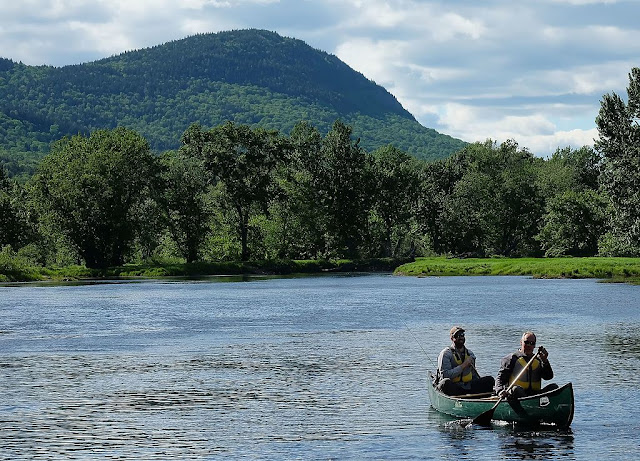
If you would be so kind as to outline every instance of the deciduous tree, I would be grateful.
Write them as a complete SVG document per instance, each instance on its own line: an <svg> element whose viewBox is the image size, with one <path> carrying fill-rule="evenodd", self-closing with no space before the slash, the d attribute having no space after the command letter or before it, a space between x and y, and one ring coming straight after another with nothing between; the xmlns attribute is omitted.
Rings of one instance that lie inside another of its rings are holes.
<svg viewBox="0 0 640 461"><path fill-rule="evenodd" d="M88 267L101 268L122 264L135 238L140 222L146 218L135 213L136 207L150 195L156 173L156 161L146 140L136 132L123 128L111 130L97 130L87 137L80 135L64 139L53 146L52 153L43 160L34 179L34 189L43 212L48 213L58 229L77 249Z"/></svg>

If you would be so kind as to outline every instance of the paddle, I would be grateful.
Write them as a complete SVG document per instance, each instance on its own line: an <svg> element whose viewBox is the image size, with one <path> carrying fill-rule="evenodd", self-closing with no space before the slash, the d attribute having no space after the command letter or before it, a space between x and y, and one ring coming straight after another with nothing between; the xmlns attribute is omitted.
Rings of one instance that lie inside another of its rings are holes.
<svg viewBox="0 0 640 461"><path fill-rule="evenodd" d="M489 425L493 417L495 410L499 404L504 398L508 394L503 395L505 396L499 398L492 408L482 413L476 417L470 422L466 425L471 424L483 425L485 426ZM533 356L522 370L518 374L513 381L506 390L507 394L508 393L519 379L529 367L532 364L533 360L537 358L539 354L539 352Z"/></svg>

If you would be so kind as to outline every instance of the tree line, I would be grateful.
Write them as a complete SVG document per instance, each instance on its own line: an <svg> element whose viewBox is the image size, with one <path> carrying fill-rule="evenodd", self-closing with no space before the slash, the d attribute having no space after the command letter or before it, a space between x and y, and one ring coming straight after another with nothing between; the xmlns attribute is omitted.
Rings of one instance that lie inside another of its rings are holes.
<svg viewBox="0 0 640 461"><path fill-rule="evenodd" d="M368 154L352 136L351 127L337 120L325 136L307 122L299 122L287 137L278 131L230 122L208 129L194 123L181 136L181 148L156 156L143 136L128 128L104 129L61 139L38 165L37 172L23 185L0 172L0 244L4 253L18 255L42 266L78 264L101 268L153 259L180 258L186 262L273 259L309 259L403 257L436 254L459 256L543 256L640 255L640 68L629 73L628 103L614 93L604 95L596 122L601 137L594 147L558 149L549 159L538 158L512 140L499 144L490 140L471 144L447 159L427 163L389 145Z"/></svg>

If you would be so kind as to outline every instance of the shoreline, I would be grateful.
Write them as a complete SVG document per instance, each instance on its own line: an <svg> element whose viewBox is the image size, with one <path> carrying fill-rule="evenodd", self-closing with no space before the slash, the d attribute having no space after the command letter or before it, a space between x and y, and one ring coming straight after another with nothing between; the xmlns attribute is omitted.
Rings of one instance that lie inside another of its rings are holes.
<svg viewBox="0 0 640 461"><path fill-rule="evenodd" d="M299 274L314 274L364 272L389 272L399 276L429 277L434 276L529 276L534 278L573 279L596 278L604 282L640 284L640 258L586 257L582 258L451 258L440 256L409 259L380 258L357 260L289 260L238 262L181 263L131 264L105 269L90 269L83 266L72 266L57 268L31 267L18 267L0 271L0 283L98 281L149 278L158 279L184 277L191 278L221 276L283 276Z"/></svg>
<svg viewBox="0 0 640 461"><path fill-rule="evenodd" d="M463 259L440 257L418 258L413 262L402 265L395 269L394 274L408 276L471 276L494 275L530 276L534 278L573 279L595 278L610 282L640 284L640 258L607 257L559 258L473 258Z"/></svg>

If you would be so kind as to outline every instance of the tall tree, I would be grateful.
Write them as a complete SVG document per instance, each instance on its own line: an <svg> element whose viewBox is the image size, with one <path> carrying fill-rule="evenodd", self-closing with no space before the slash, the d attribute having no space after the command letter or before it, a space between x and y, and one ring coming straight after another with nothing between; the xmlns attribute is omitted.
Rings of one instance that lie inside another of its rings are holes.
<svg viewBox="0 0 640 461"><path fill-rule="evenodd" d="M360 243L364 240L368 211L368 200L370 196L370 185L368 173L368 159L364 151L358 145L359 140L353 141L351 137L352 129L339 120L333 123L332 128L323 140L320 153L320 162L316 182L319 193L319 199L326 217L327 245L328 252L340 257L357 257Z"/></svg>
<svg viewBox="0 0 640 461"><path fill-rule="evenodd" d="M265 130L261 128L253 129L247 125L238 125L231 121L205 132L195 125L188 130L183 139L186 151L194 151L202 156L210 184L220 186L231 211L235 214L237 232L241 245L241 258L244 262L250 258L249 245L250 218L254 212L267 213L269 204L275 193L274 172L279 162L286 156L287 144L278 132Z"/></svg>
<svg viewBox="0 0 640 461"><path fill-rule="evenodd" d="M596 122L600 136L595 145L604 156L603 185L611 200L614 212L612 221L613 237L618 242L619 253L640 255L640 128L639 124L640 116L640 68L635 67L629 74L629 84L627 88L628 102L626 103L615 93L605 94L601 101L601 106Z"/></svg>
<svg viewBox="0 0 640 461"><path fill-rule="evenodd" d="M536 238L541 244L546 256L560 256L564 255L581 256L592 256L598 253L598 241L606 229L607 206L605 195L599 189L599 182L601 167L601 157L593 148L586 146L576 150L569 147L556 150L549 159L537 159L538 183L546 204L541 231Z"/></svg>
<svg viewBox="0 0 640 461"><path fill-rule="evenodd" d="M30 238L30 228L19 203L22 196L22 188L12 180L5 174L4 169L0 166L0 248L5 245L10 245L15 249L25 245Z"/></svg>
<svg viewBox="0 0 640 461"><path fill-rule="evenodd" d="M163 154L161 161L163 167L162 174L164 185L162 197L166 209L170 232L182 256L190 263L198 260L201 247L207 236L211 213L207 201L207 187L205 174L201 159L190 156L185 152L171 152Z"/></svg>
<svg viewBox="0 0 640 461"><path fill-rule="evenodd" d="M279 194L269 209L269 227L265 236L274 258L312 259L324 256L325 244L325 221L319 199L320 195L317 186L322 140L322 136L318 130L307 122L298 122L289 135L290 154L288 161L277 169L277 179L279 186Z"/></svg>
<svg viewBox="0 0 640 461"><path fill-rule="evenodd" d="M42 162L33 180L36 193L43 212L48 213L58 229L77 249L88 267L101 268L122 264L134 241L141 222L145 217L135 213L136 208L150 196L156 172L156 161L146 140L136 132L123 128L111 130L97 130L88 137L80 135L64 139L54 145L51 153Z"/></svg>
<svg viewBox="0 0 640 461"><path fill-rule="evenodd" d="M383 245L382 252L384 256L391 257L398 256L398 252L403 243L411 238L411 228L416 212L416 206L420 185L420 169L418 160L406 153L392 146L386 146L373 152L372 173L374 180L372 186L372 197L373 219L378 220L381 224L383 236Z"/></svg>

